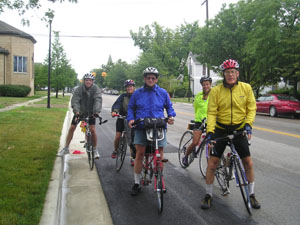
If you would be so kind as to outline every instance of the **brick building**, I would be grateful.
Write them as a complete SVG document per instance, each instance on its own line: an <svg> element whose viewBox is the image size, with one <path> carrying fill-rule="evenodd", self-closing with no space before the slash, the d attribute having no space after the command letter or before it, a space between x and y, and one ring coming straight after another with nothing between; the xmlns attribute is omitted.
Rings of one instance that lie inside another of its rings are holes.
<svg viewBox="0 0 300 225"><path fill-rule="evenodd" d="M36 41L32 36L18 29L13 27L6 23L0 20L0 85L7 84L21 85L25 85L31 87L31 91L29 95L31 97L34 93L34 45Z"/></svg>

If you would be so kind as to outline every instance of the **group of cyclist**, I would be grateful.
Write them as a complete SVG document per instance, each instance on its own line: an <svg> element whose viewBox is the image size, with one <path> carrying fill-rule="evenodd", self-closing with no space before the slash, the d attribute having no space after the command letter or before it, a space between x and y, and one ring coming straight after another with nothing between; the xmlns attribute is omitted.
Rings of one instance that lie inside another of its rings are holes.
<svg viewBox="0 0 300 225"><path fill-rule="evenodd" d="M182 160L183 165L188 166L188 156L199 143L202 134L201 125L204 118L207 118L206 137L207 141L212 142L219 137L230 134L237 130L246 130L248 137L244 136L239 137L234 140L234 144L245 168L246 176L249 182L248 186L250 195L250 199L252 208L257 209L261 207L254 194L254 175L253 164L249 150L248 141L251 137L252 131L252 125L254 121L256 110L256 104L253 92L251 86L246 83L238 81L239 73L238 69L239 65L237 61L230 59L223 62L220 67L223 77L223 83L211 89L212 79L209 77L202 77L200 81L203 90L196 95L194 100L195 124L193 131L193 141L188 147L185 155ZM144 81L144 86L136 90L134 80L127 80L123 83L127 93L120 95L112 106L111 113L113 117L120 115L127 118L129 128L132 128L131 136L133 144L130 145L131 153L131 165L134 166L134 184L131 191L131 195L136 196L141 190L140 182L141 178L142 162L145 152L147 144L146 130L142 122L133 128L133 123L142 118L163 118L165 109L168 117L168 124L173 124L176 114L173 108L168 92L157 85L159 74L158 70L153 67L148 67L143 71ZM69 145L72 139L77 123L77 115L85 113L97 114L101 112L102 99L99 87L93 83L94 77L90 74L85 74L83 85L76 89L72 98L71 102L74 113L73 120L66 139L66 145L59 153L60 156L69 153ZM206 174L206 193L201 205L202 210L210 208L213 197L213 187L214 175L220 159L226 147L226 142L219 141L214 144L213 151L210 152ZM122 133L125 128L123 119L118 118L116 122L116 133L114 141L114 149L111 155L112 159L116 158L120 138ZM95 124L95 118L91 117L92 121L90 126L93 137L93 144L96 149L97 141L94 124ZM164 139L159 141L158 146L163 159L163 150L167 143L165 134ZM95 153L95 158L100 158L97 149ZM166 134L166 126L163 133Z"/></svg>

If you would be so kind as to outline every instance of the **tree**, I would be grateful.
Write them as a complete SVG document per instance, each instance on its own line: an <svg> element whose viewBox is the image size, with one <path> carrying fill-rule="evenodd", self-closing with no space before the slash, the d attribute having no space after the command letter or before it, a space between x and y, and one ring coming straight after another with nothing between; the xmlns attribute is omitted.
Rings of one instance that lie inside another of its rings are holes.
<svg viewBox="0 0 300 225"><path fill-rule="evenodd" d="M34 86L35 90L40 90L42 88L47 86L47 73L48 69L47 66L41 63L35 63L34 66Z"/></svg>
<svg viewBox="0 0 300 225"><path fill-rule="evenodd" d="M28 1L22 0L6 0L2 1L2 0L0 2L0 14L4 12L6 10L4 9L14 10L18 11L18 12L20 16L24 16L27 11L31 9L39 9L42 5L41 0L26 0ZM22 17L22 22L24 26L26 24L29 25L29 20ZM52 3L59 2L61 3L65 1L66 0L47 0L50 2L54 2ZM77 0L68 0L68 1L73 3L77 3Z"/></svg>
<svg viewBox="0 0 300 225"><path fill-rule="evenodd" d="M70 88L74 86L77 82L77 75L75 71L69 63L69 60L68 60L63 47L59 39L59 32L54 32L55 34L55 39L53 43L52 44L51 65L51 87L55 89L56 94L56 98L58 98L58 91L62 89L64 94L65 87L66 88ZM45 65L49 66L48 65L48 61L49 63L48 56L45 61Z"/></svg>

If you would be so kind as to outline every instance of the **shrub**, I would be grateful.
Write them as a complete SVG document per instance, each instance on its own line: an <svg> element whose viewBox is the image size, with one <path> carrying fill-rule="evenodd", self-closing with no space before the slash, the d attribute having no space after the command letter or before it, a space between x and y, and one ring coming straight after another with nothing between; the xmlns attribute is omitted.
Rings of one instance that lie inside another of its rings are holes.
<svg viewBox="0 0 300 225"><path fill-rule="evenodd" d="M30 87L23 85L0 85L0 96L13 97L25 97L30 93L31 89Z"/></svg>
<svg viewBox="0 0 300 225"><path fill-rule="evenodd" d="M187 92L187 91L184 87L180 86L176 88L175 91L175 97L185 97L185 95Z"/></svg>

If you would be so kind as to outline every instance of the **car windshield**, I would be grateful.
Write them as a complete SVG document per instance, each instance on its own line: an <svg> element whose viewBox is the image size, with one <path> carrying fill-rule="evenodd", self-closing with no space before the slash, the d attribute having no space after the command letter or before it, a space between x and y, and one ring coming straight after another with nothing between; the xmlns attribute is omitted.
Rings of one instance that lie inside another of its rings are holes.
<svg viewBox="0 0 300 225"><path fill-rule="evenodd" d="M297 99L292 96L284 95L279 95L277 96L278 100L284 100L295 101L299 101Z"/></svg>

